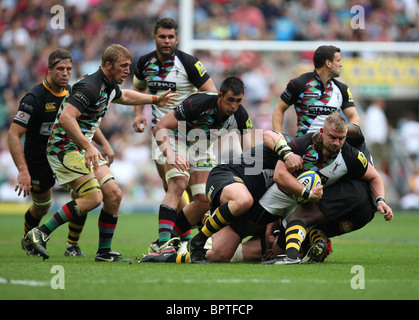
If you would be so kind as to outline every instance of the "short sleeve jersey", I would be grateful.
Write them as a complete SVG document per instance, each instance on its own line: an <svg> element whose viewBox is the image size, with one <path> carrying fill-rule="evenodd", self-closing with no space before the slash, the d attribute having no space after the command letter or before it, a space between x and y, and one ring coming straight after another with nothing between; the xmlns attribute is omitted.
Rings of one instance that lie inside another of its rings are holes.
<svg viewBox="0 0 419 320"><path fill-rule="evenodd" d="M330 79L325 88L315 69L313 72L306 73L294 79L290 80L286 88L280 97L286 104L290 105L294 104L297 115L297 135L314 132L320 129L323 125L325 118L333 112L343 110L349 107L353 107L354 103L352 95L348 87L335 79Z"/></svg>
<svg viewBox="0 0 419 320"><path fill-rule="evenodd" d="M46 80L43 81L43 82L35 86L24 96L20 102L18 110L13 120L13 122L27 129L25 134L24 151L26 159L44 159L46 162L46 147L59 108L70 87L69 85L60 93L54 92Z"/></svg>
<svg viewBox="0 0 419 320"><path fill-rule="evenodd" d="M312 140L314 133L310 133L296 138L288 143L294 153L300 155L303 160L303 169L295 172L296 176L301 173L310 170L317 172L321 178L323 186L327 186L332 184L344 177L359 178L364 176L368 167L368 162L365 156L362 152L351 146L345 141L342 148L337 153L325 158L320 150L315 145Z"/></svg>
<svg viewBox="0 0 419 320"><path fill-rule="evenodd" d="M99 70L93 73L80 78L71 88L69 93L64 99L59 110L48 142L47 151L48 155L58 155L74 151L82 151L68 136L58 121L63 109L67 102L71 104L81 112L80 118L77 118L77 122L83 134L91 141L93 136L100 124L102 118L105 114L109 106L112 101L121 97L122 93L118 85L110 83L100 67Z"/></svg>
<svg viewBox="0 0 419 320"><path fill-rule="evenodd" d="M140 57L137 63L133 81L140 85L139 89L145 89L148 87L151 94L157 95L171 89L173 93L178 93L177 101L174 105L165 107L157 107L152 104L152 127L167 114L173 108L191 94L197 92L197 88L201 87L210 77L204 66L197 58L177 49L169 60L162 63L157 59L156 51Z"/></svg>
<svg viewBox="0 0 419 320"><path fill-rule="evenodd" d="M194 138L199 138L205 135L207 141L213 141L234 130L239 130L241 135L250 132L253 128L253 124L247 112L241 104L237 111L232 115L219 122L217 118L218 104L218 93L199 92L190 96L174 109L174 115L179 122L183 121L185 124L185 130L174 129L175 139L185 139L187 147L191 145L190 140L196 141ZM196 129L195 134L191 134L193 129ZM189 135L186 138L185 134Z"/></svg>

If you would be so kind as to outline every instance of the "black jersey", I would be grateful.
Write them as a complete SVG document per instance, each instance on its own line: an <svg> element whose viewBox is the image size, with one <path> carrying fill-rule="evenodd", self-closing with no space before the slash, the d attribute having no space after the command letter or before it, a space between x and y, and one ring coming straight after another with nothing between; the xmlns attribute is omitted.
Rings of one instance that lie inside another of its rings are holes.
<svg viewBox="0 0 419 320"><path fill-rule="evenodd" d="M100 67L99 70L93 73L80 78L71 88L69 93L62 103L56 118L51 135L48 142L47 151L49 155L54 155L61 154L76 150L81 151L77 145L68 136L58 121L61 113L67 101L78 109L81 113L80 117L76 120L83 134L91 141L108 107L112 101L121 98L122 92L117 84L111 84Z"/></svg>
<svg viewBox="0 0 419 320"><path fill-rule="evenodd" d="M24 96L20 102L18 112L14 118L13 122L26 128L24 147L24 154L26 158L37 159L44 158L46 162L46 146L59 108L64 98L67 94L70 86L67 86L63 92L58 93L53 91L45 79L43 82L35 86Z"/></svg>
<svg viewBox="0 0 419 320"><path fill-rule="evenodd" d="M363 177L367 171L368 165L367 159L363 153L350 145L345 141L340 151L328 157L323 157L321 150L314 145L312 137L315 133L311 133L296 138L288 143L294 153L300 155L303 160L303 169L294 173L297 175L308 170L312 170L318 173L322 180L322 185L327 186L332 184L344 177L359 178Z"/></svg>
<svg viewBox="0 0 419 320"><path fill-rule="evenodd" d="M213 141L233 130L239 130L241 134L245 134L253 129L253 124L247 112L241 104L237 111L231 116L226 118L219 122L217 118L218 106L218 93L199 92L190 96L174 109L174 115L178 121L185 121L186 125L186 134L197 128L197 133L196 137L201 135L198 133L204 133L208 141ZM175 139L185 139L188 145L190 145L191 139L186 139L187 137L182 136L178 129L174 129Z"/></svg>
<svg viewBox="0 0 419 320"><path fill-rule="evenodd" d="M298 135L314 132L320 129L323 125L325 118L333 112L342 110L346 108L354 106L352 95L348 87L344 84L333 78L328 82L325 88L316 70L302 75L294 79L290 80L284 92L282 93L281 98L286 104L290 105L294 104L298 119L297 118Z"/></svg>
<svg viewBox="0 0 419 320"><path fill-rule="evenodd" d="M177 98L180 104L187 96L197 91L210 77L204 66L197 58L177 49L168 60L162 63L157 59L156 50L140 57L137 63L134 78L134 82L137 87L144 90L148 87L151 94L157 95L169 89L173 92L178 94ZM166 114L178 104L170 106L157 107L153 105L152 112L152 124L153 126Z"/></svg>

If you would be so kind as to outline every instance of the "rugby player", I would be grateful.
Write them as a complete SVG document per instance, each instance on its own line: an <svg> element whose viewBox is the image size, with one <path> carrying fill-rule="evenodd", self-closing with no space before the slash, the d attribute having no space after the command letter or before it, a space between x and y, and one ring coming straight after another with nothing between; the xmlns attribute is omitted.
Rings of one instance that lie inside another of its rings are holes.
<svg viewBox="0 0 419 320"><path fill-rule="evenodd" d="M133 90L145 93L148 92L154 95L161 93L170 88L174 92L178 93L178 103L160 107L152 104L152 121L151 126L153 127L171 110L192 93L198 92L218 92L211 78L202 62L195 57L182 51L177 48L179 37L177 32L178 26L177 22L170 18L162 18L157 21L154 27L153 38L157 49L140 57L137 62L134 77L134 85ZM165 158L161 152L155 140L154 136L152 136L152 157L154 161L165 190L167 189ZM135 117L133 126L136 132L143 132L147 126L147 121L143 113L143 105L135 106ZM158 252L162 246L167 246L166 241L169 240L165 237L159 237L159 239L151 244L149 250L151 252ZM164 210L159 210L159 229L162 229L165 223ZM188 229L185 233L180 235L180 239L186 244L190 237L191 232ZM182 196L177 207L177 211L181 210L187 203L186 198Z"/></svg>
<svg viewBox="0 0 419 320"><path fill-rule="evenodd" d="M62 206L51 218L38 228L33 229L27 233L27 240L44 259L48 259L49 255L46 249L46 243L49 239L49 235L61 225L96 208L103 202L98 224L99 230L99 239L98 250L95 257L95 261L130 261L111 249L112 240L117 222L122 193L104 157L92 143L92 138L96 131L111 102L128 105L153 103L161 106L173 103L177 94L170 94L170 90L156 96L139 93L132 90L122 90L118 87L128 76L132 58L130 52L123 46L115 44L105 49L102 55L102 63L97 71L81 78L72 86L69 94L63 101L58 112L47 147L47 158L54 173L59 183L64 186L68 185L77 193L79 197Z"/></svg>

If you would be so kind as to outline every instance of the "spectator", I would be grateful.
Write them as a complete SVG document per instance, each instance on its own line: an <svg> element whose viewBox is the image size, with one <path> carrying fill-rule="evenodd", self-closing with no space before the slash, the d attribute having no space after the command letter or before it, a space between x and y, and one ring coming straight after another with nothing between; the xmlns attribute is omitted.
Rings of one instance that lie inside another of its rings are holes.
<svg viewBox="0 0 419 320"><path fill-rule="evenodd" d="M385 112L385 101L379 98L374 100L367 108L364 119L363 131L367 145L369 148L373 157L375 167L379 170L387 172L389 149L388 151L389 124Z"/></svg>

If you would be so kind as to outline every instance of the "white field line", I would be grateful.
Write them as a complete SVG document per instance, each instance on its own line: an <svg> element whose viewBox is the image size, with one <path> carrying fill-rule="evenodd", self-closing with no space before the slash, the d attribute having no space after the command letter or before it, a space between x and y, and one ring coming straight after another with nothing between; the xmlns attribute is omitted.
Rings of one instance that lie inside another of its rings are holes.
<svg viewBox="0 0 419 320"><path fill-rule="evenodd" d="M20 280L10 279L0 278L0 284L6 284L19 285L36 287L41 286L50 286L50 282L39 281L33 280Z"/></svg>
<svg viewBox="0 0 419 320"><path fill-rule="evenodd" d="M271 283L284 284L309 283L321 284L334 283L350 283L350 279L345 280L341 279L332 280L322 279L215 279L211 280L185 279L136 279L132 281L136 283L152 284L175 283L192 284L197 283L241 284L249 283L256 284L273 284ZM9 279L0 278L0 284L7 284L37 287L41 287L50 286L50 282L46 281ZM364 283L402 283L419 284L419 279L370 279L366 278ZM106 280L80 279L77 283L91 283L89 284L100 283L107 284L118 281Z"/></svg>

